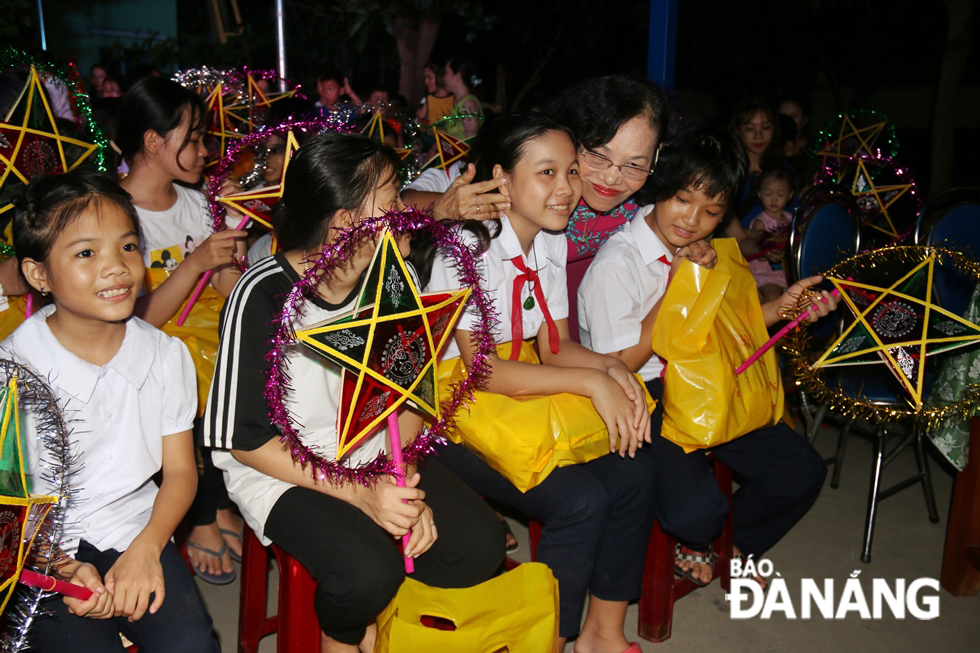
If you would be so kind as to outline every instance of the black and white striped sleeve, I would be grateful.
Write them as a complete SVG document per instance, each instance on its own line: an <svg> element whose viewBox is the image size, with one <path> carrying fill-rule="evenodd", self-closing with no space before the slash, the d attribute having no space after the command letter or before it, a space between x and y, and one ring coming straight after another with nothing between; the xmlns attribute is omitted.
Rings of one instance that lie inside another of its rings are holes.
<svg viewBox="0 0 980 653"><path fill-rule="evenodd" d="M220 449L254 450L279 434L269 419L267 405L264 394L266 381L266 355L270 349L270 341L276 330L273 320L281 311L285 295L292 285L274 256L253 265L236 285L226 302L220 319L220 341L217 361L204 417L203 434L205 446Z"/></svg>

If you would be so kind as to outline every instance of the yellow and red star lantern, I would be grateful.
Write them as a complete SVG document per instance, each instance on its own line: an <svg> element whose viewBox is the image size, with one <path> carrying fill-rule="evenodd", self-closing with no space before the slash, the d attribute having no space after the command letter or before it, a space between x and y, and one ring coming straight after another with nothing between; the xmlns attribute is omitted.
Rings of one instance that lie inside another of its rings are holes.
<svg viewBox="0 0 980 653"><path fill-rule="evenodd" d="M12 207L10 199L19 187L28 184L36 177L67 172L77 167L97 149L97 145L62 135L52 111L44 86L35 68L31 67L28 80L17 101L0 124L0 199L0 215Z"/></svg>
<svg viewBox="0 0 980 653"><path fill-rule="evenodd" d="M358 295L355 309L349 314L296 331L298 341L341 367L341 393L337 427L338 437L337 456L338 460L381 426L390 414L407 402L421 412L438 418L440 414L436 368L438 354L447 342L470 294L470 290L419 293L390 231L385 230Z"/></svg>
<svg viewBox="0 0 980 653"><path fill-rule="evenodd" d="M227 207L248 216L253 220L272 231L271 214L274 207L281 199L284 189L286 172L292 156L299 147L298 142L293 132L289 131L286 136L284 159L279 183L270 186L218 197L218 201Z"/></svg>
<svg viewBox="0 0 980 653"><path fill-rule="evenodd" d="M59 499L54 496L33 496L29 494L24 468L24 455L18 399L18 376L12 376L0 393L0 614L4 610L16 585L35 538L49 511Z"/></svg>
<svg viewBox="0 0 980 653"><path fill-rule="evenodd" d="M252 133L256 130L265 111L275 102L295 95L295 89L280 93L267 93L262 90L253 76L250 74L246 76L247 83L241 98L235 103L223 107L228 117L240 123L247 133Z"/></svg>
<svg viewBox="0 0 980 653"><path fill-rule="evenodd" d="M436 154L430 160L423 164L423 168L433 167L441 169L449 173L450 166L468 155L470 148L466 142L455 138L449 135L437 128L433 128L433 134L435 138Z"/></svg>

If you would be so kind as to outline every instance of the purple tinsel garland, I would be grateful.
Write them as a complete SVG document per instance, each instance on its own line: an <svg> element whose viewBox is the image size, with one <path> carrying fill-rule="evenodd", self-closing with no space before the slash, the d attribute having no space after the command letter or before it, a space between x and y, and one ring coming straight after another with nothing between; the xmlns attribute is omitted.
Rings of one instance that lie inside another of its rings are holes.
<svg viewBox="0 0 980 653"><path fill-rule="evenodd" d="M213 175L209 179L207 186L207 197L208 207L213 219L213 229L217 232L225 229L225 208L218 200L222 184L233 168L239 155L243 150L265 142L273 135L283 136L293 131L322 133L326 131L350 132L353 128L339 120L322 119L299 121L288 121L274 127L266 128L243 137L230 147L227 153L218 164Z"/></svg>
<svg viewBox="0 0 980 653"><path fill-rule="evenodd" d="M442 416L423 431L403 449L404 463L415 464L433 451L435 445L444 441L444 434L455 427L454 415L468 400L472 400L474 390L486 384L490 374L489 355L496 349L492 331L497 322L497 317L491 300L481 286L481 275L475 262L476 253L460 240L453 225L434 220L429 213L413 209L400 212L390 212L381 217L369 219L342 231L335 242L324 247L320 256L288 294L282 311L274 322L279 325L271 343L272 347L266 358L268 364L265 394L271 422L281 429L280 441L286 444L293 458L303 466L311 465L316 481L354 482L366 485L377 475L395 475L396 466L383 452L371 462L354 468L325 458L305 444L300 437L286 402L286 395L290 388L290 380L286 369L289 348L297 344L292 322L301 312L305 298L314 296L319 282L330 278L339 265L352 255L360 242L375 235L386 226L399 233L415 233L425 230L458 272L461 283L471 289L470 301L479 309L481 318L473 332L477 350L467 377L451 386L451 396L440 404Z"/></svg>

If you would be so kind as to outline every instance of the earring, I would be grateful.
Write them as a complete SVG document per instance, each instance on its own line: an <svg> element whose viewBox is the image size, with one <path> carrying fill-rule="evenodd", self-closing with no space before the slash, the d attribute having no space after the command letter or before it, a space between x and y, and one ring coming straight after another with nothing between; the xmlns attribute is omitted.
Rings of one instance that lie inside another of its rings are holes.
<svg viewBox="0 0 980 653"><path fill-rule="evenodd" d="M40 294L42 298L46 298L49 294L44 288L43 285L40 290Z"/></svg>

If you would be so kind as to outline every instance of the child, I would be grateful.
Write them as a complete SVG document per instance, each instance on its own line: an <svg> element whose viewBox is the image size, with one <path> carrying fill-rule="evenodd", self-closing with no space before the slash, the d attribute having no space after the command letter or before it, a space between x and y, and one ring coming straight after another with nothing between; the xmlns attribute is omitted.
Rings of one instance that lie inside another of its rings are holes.
<svg viewBox="0 0 980 653"><path fill-rule="evenodd" d="M447 445L439 458L485 498L502 502L542 521L544 529L538 552L538 560L549 565L558 580L561 604L559 632L562 644L579 633L586 594L590 594L588 615L575 647L580 650L640 651L626 640L623 630L627 602L639 596L644 556L652 522L653 498L652 464L643 457L632 458L637 447L649 438L645 428L648 421L643 389L620 361L585 349L569 338L567 323L568 301L565 274L566 242L562 232L582 193L575 141L567 127L540 115L502 117L479 136L477 180L496 179L511 207L488 234L483 222L465 222L462 236L470 244L481 249L482 287L492 295L500 326L495 335L503 353L491 356L492 371L486 391L510 396L570 393L590 398L610 433L610 449L621 455L606 455L587 463L556 468L539 484L523 493L463 445ZM465 313L442 359L460 358L469 367L476 349L470 337L480 317ZM459 287L457 272L441 255L433 263L430 289ZM533 337L537 338L541 364L505 358ZM518 284L523 271L531 280Z"/></svg>
<svg viewBox="0 0 980 653"><path fill-rule="evenodd" d="M196 586L171 537L194 497L197 475L191 431L195 408L193 364L185 345L132 315L144 275L138 218L128 195L111 180L91 172L81 170L32 182L14 218L14 240L21 269L28 284L50 301L5 340L2 347L51 383L73 427L73 493L67 505L63 543L72 560L61 570L94 592L89 600L51 598L44 605L54 616L36 621L31 644L39 651L121 651L120 631L145 651L218 651L211 622ZM43 447L36 440L28 444L33 492L56 493L46 472ZM161 472L159 487L152 479Z"/></svg>
<svg viewBox="0 0 980 653"><path fill-rule="evenodd" d="M363 136L325 133L306 142L288 166L284 195L272 214L280 251L250 268L230 296L222 322L221 347L205 420L205 440L211 447L232 449L213 453L214 462L227 475L229 491L254 532L266 543L274 541L299 560L319 582L314 604L325 638L324 651L372 650L373 635L366 636L367 627L394 595L404 576L404 566L394 538L412 532L406 553L416 557L415 579L441 587L464 587L484 581L496 571L503 557L503 534L499 521L488 507L437 460L428 460L417 474L409 470L407 488L398 488L390 478L378 479L368 486L315 479L309 468L295 461L269 418L265 392L266 357L285 296L326 244L336 240L338 230L400 206L396 173L401 162L393 150ZM336 455L336 426L340 384L338 367L295 343L288 356L292 388L286 400L306 442L330 460ZM299 328L351 310L374 246L368 243L319 286L293 325ZM355 466L373 460L384 447L386 432L383 428L352 452L345 462ZM406 409L399 417L405 436L417 433L422 420Z"/></svg>
<svg viewBox="0 0 980 653"><path fill-rule="evenodd" d="M445 65L444 80L446 90L456 98L456 103L452 108L451 114L454 118L447 121L441 129L448 135L459 140L470 139L476 135L484 116L483 108L481 102L471 89L481 86L482 82L476 75L476 67L471 59L464 57L454 57Z"/></svg>
<svg viewBox="0 0 980 653"><path fill-rule="evenodd" d="M775 300L785 291L788 284L783 263L792 215L785 208L793 196L793 175L784 167L775 167L763 170L758 180L758 198L764 210L752 221L748 234L759 242L761 247L770 249L765 255L750 262L749 266L759 288L760 300L764 303Z"/></svg>
<svg viewBox="0 0 980 653"><path fill-rule="evenodd" d="M197 374L198 416L202 415L217 351L218 317L225 298L241 273L232 263L236 256L244 256L244 231L229 229L215 233L203 193L181 184L193 185L200 182L206 153L202 140L207 109L198 95L172 81L158 77L147 77L135 84L124 98L116 141L131 169L122 185L132 196L139 215L143 237L143 257L147 270L146 293L137 302L136 315L186 342L194 359ZM235 579L232 554L241 555L240 520L233 514L219 475L205 455L200 494L189 516L193 526L188 538L192 563L200 576L209 582L226 583ZM176 320L202 276L210 270L215 271L209 285L194 304L186 323L179 327ZM222 192L234 192L231 183Z"/></svg>
<svg viewBox="0 0 980 653"><path fill-rule="evenodd" d="M641 375L654 398L662 395L663 364L650 347L652 332L670 276L684 258L711 267L716 256L712 248L696 244L716 229L744 181L747 163L735 135L696 129L664 148L652 191L657 203L641 208L627 229L613 236L599 251L579 288L579 320L582 342L595 350L618 358ZM731 467L742 483L734 496L734 540L741 553L762 556L813 503L822 485L826 466L810 444L782 422L775 426L758 430L710 449L720 461ZM656 467L657 514L664 530L674 535L685 549L677 569L702 585L712 578L710 542L723 526L728 512L728 500L721 494L702 449L686 455L681 447L659 435L663 407L658 406L652 417L653 442L644 450ZM783 311L795 308L797 297L822 279L813 276L793 286L777 300L761 306L767 326L784 319ZM834 309L837 302L823 291L807 319L814 320Z"/></svg>
<svg viewBox="0 0 980 653"><path fill-rule="evenodd" d="M326 111L334 111L337 109L346 80L343 76L336 72L328 71L322 73L317 77L316 88L318 99L315 104L316 108L321 108Z"/></svg>
<svg viewBox="0 0 980 653"><path fill-rule="evenodd" d="M424 84L426 88L427 95L422 101L417 111L417 117L423 125L434 125L447 115L451 115L455 100L455 96L448 92L445 85L443 76L445 71L445 65L431 61L424 67Z"/></svg>

